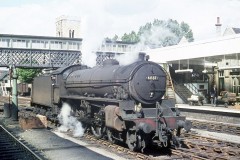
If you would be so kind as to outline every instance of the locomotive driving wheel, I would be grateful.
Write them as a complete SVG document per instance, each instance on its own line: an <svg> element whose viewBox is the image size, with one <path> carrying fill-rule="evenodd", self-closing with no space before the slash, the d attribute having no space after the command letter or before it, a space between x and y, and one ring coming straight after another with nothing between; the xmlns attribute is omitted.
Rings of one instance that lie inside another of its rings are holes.
<svg viewBox="0 0 240 160"><path fill-rule="evenodd" d="M87 122L87 113L84 109L80 108L82 109L77 110L75 116L76 114L77 119L78 117L78 122L79 120L82 124L83 130L84 128L84 133L86 133L86 132L89 128L89 124Z"/></svg>
<svg viewBox="0 0 240 160"><path fill-rule="evenodd" d="M141 143L139 135L137 135L135 131L129 131L131 130L127 131L126 136L126 142L128 146L131 151L136 151L140 149L141 145Z"/></svg>
<svg viewBox="0 0 240 160"><path fill-rule="evenodd" d="M97 139L99 139L103 137L105 130L105 125L104 125L105 123L103 119L104 118L104 114L102 113L105 113L100 110L99 112L94 114L94 121L92 122L91 129L92 132Z"/></svg>
<svg viewBox="0 0 240 160"><path fill-rule="evenodd" d="M116 142L116 141L113 136L113 131L109 128L108 127L106 131L109 142L113 143L112 144Z"/></svg>
<svg viewBox="0 0 240 160"><path fill-rule="evenodd" d="M93 125L92 127L91 125L91 130L94 135L97 139L99 139L103 137L104 129L102 126Z"/></svg>

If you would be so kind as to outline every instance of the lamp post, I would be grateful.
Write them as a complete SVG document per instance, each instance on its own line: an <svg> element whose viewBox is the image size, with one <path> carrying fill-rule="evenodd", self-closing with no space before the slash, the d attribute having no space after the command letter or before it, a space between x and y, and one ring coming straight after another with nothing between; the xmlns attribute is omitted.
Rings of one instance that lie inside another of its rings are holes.
<svg viewBox="0 0 240 160"><path fill-rule="evenodd" d="M11 119L15 121L19 120L18 119L18 102L17 87L17 79L18 77L16 69L14 65L11 67L12 71L12 75L11 75L13 79L12 94L12 102L11 115Z"/></svg>

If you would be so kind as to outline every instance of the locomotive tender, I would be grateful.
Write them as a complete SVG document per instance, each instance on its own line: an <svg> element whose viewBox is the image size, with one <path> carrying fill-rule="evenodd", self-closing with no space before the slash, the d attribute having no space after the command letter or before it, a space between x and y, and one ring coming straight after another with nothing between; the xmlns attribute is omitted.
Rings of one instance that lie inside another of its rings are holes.
<svg viewBox="0 0 240 160"><path fill-rule="evenodd" d="M191 127L191 123L185 120L185 117L181 115L175 107L175 99L166 99L165 96L167 80L167 74L161 66L153 62L147 61L138 61L129 65L124 66L120 66L116 60L108 60L104 61L103 66L90 68L82 65L75 65L59 69L48 75L43 75L35 78L32 87L32 97L31 101L32 105L38 107L37 112L44 114L50 119L55 119L59 113L62 104L66 102L71 105L74 115L85 127L89 127L94 135L98 138L106 136L110 142L120 141L126 143L132 151L143 150L149 145L156 145L162 147L168 147L172 144L177 144L177 138L180 134L181 129L189 130Z"/></svg>

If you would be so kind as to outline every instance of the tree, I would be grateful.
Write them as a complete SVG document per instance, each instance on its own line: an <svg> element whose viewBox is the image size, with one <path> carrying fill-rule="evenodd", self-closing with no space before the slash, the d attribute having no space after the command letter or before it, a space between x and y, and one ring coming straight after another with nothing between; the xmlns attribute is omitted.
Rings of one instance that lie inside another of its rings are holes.
<svg viewBox="0 0 240 160"><path fill-rule="evenodd" d="M34 77L36 77L40 72L41 74L41 69L34 69L18 68L17 70L19 77L20 81L26 83L30 83L32 82Z"/></svg>
<svg viewBox="0 0 240 160"><path fill-rule="evenodd" d="M182 31L182 36L186 36L184 37L187 38L189 42L195 41L194 40L192 30L191 30L189 25L183 22L182 21L180 26Z"/></svg>
<svg viewBox="0 0 240 160"><path fill-rule="evenodd" d="M156 19L152 22L154 23L147 22L144 26L140 26L139 30L137 33L133 31L129 34L125 33L121 38L123 42L131 42L135 43L140 42L145 45L149 46L150 48L161 47L169 46L174 45L179 43L183 36L190 42L194 41L193 35L192 31L187 23L183 22L179 23L175 20L169 19L166 21Z"/></svg>
<svg viewBox="0 0 240 160"><path fill-rule="evenodd" d="M136 32L132 31L131 33L127 34L126 33L122 36L121 40L124 42L129 42L134 43L139 42L139 39L140 41L138 34L137 36Z"/></svg>
<svg viewBox="0 0 240 160"><path fill-rule="evenodd" d="M118 37L115 33L115 35L112 39L113 41L117 41L118 39Z"/></svg>
<svg viewBox="0 0 240 160"><path fill-rule="evenodd" d="M138 34L141 38L142 41L150 47L153 46L162 47L169 46L178 44L180 40L181 40L183 36L190 42L194 40L192 30L191 30L189 25L183 22L180 24L175 20L170 19L166 21L156 19L152 22L154 23L148 23L144 26L140 27Z"/></svg>

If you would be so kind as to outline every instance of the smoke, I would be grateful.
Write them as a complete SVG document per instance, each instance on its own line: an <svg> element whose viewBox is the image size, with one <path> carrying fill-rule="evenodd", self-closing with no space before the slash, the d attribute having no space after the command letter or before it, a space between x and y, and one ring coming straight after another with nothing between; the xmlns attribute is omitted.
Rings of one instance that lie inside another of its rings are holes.
<svg viewBox="0 0 240 160"><path fill-rule="evenodd" d="M75 137L79 137L83 136L84 132L84 130L81 123L74 117L71 115L72 113L71 107L66 103L63 103L63 104L60 114L58 116L59 121L61 125L58 129L58 131L63 132L68 132L66 131L71 130L73 132L73 136Z"/></svg>
<svg viewBox="0 0 240 160"><path fill-rule="evenodd" d="M152 26L150 31L147 31L142 34L140 38L140 44L139 42L140 48L141 48L145 50L153 48L159 48L176 44L178 43L179 39L176 35L167 28L160 26Z"/></svg>

